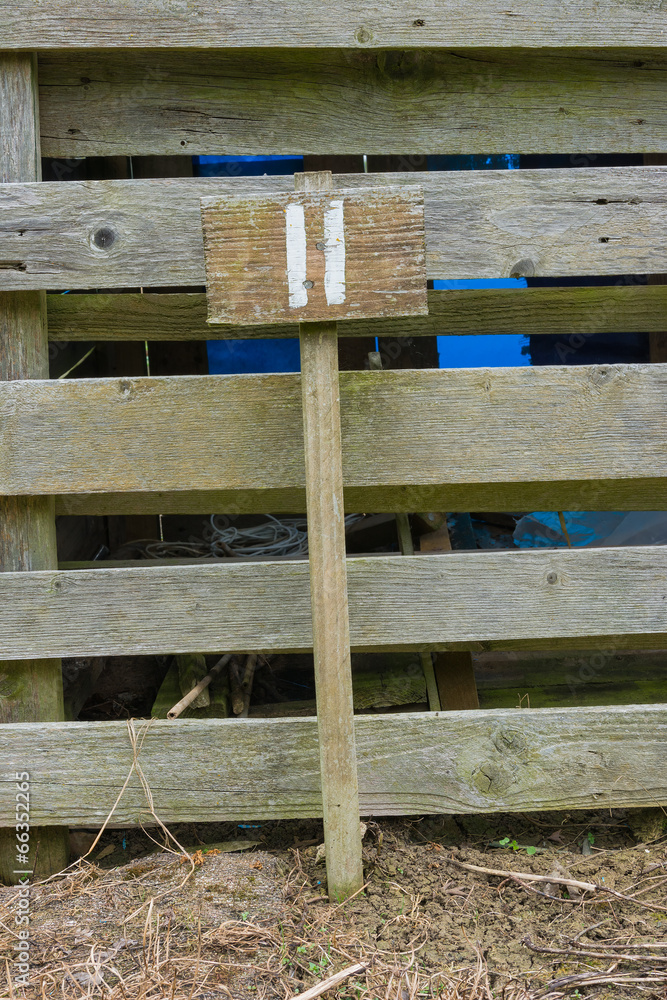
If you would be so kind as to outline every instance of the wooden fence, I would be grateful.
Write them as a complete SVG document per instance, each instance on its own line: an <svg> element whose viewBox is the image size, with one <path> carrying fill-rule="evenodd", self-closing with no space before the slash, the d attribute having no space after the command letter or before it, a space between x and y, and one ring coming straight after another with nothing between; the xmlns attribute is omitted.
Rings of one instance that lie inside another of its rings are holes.
<svg viewBox="0 0 667 1000"><path fill-rule="evenodd" d="M344 372L340 378L342 469L330 479L322 433L337 433L336 370L322 334L310 343L305 374L48 380L48 340L188 340L299 335L298 325L206 326L205 276L200 199L287 194L295 182L287 177L41 182L40 153L54 157L228 153L401 154L406 172L334 175L332 190L398 187L424 190L427 278L614 276L610 286L428 293L429 316L341 321L339 335L401 337L462 334L551 333L582 340L594 332L664 332L667 286L636 283L631 276L667 272L667 165L595 168L600 152L661 154L667 150L665 13L616 3L515 3L511 11L425 0L413 16L397 3L339 5L205 0L166 13L151 3L1 0L0 84L0 716L0 868L12 877L16 773L30 773L32 814L42 871L57 870L66 859L63 827L104 821L135 759L134 741L160 817L173 822L325 815L330 889L343 894L359 883L358 815L666 804L667 706L432 713L352 718L348 649L661 648L667 633L667 555L662 548L501 552L344 559L325 517L316 528L315 492L333 502L342 488L346 510L660 509L667 499L667 369L664 364L545 368ZM59 657L211 650L310 650L315 615L316 639L332 638L316 655L321 730L314 719L229 720L114 723L64 723ZM57 570L54 514L305 511L311 515L311 581L307 562ZM413 170L417 153L559 153L566 150L578 169L426 173ZM127 826L150 818L135 774L112 821ZM323 431L323 397L302 423L302 381L335 401L333 418ZM335 780L345 820L342 833L331 807ZM348 740L341 750L332 700ZM343 757L327 765L328 740Z"/></svg>

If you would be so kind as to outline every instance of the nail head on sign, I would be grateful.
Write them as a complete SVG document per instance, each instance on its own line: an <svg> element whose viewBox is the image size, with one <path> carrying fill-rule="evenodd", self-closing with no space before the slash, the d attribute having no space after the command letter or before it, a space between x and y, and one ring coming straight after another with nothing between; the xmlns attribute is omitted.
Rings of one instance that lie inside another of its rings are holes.
<svg viewBox="0 0 667 1000"><path fill-rule="evenodd" d="M547 582L550 584L554 584L557 582L558 578L557 573L556 573L552 571L547 574Z"/></svg>
<svg viewBox="0 0 667 1000"><path fill-rule="evenodd" d="M325 244L322 242L318 242L316 245L316 249L319 251L324 251L325 249Z"/></svg>
<svg viewBox="0 0 667 1000"><path fill-rule="evenodd" d="M314 282L311 280L307 280L303 282L303 284L306 289L310 289L314 287Z"/></svg>

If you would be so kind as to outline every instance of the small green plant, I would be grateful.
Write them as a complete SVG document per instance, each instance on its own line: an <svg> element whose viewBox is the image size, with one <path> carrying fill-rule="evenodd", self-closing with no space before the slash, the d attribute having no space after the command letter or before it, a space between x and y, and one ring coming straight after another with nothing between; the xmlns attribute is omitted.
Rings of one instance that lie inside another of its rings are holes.
<svg viewBox="0 0 667 1000"><path fill-rule="evenodd" d="M526 854L530 856L535 855L538 849L534 846L530 846L519 845L515 839L510 840L510 837L505 837L497 843L502 847L507 847L515 851L525 850Z"/></svg>
<svg viewBox="0 0 667 1000"><path fill-rule="evenodd" d="M589 831L587 834L588 843L592 846L594 845L595 841L595 837L593 833Z"/></svg>

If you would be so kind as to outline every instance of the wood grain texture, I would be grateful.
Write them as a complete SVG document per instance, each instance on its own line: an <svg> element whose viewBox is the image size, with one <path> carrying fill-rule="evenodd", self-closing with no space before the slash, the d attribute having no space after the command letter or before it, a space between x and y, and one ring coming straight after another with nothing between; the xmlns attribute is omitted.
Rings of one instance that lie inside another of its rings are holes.
<svg viewBox="0 0 667 1000"><path fill-rule="evenodd" d="M586 637L634 636L637 648L644 648L643 636L664 638L667 631L667 554L660 546L623 549L472 552L425 556L355 558L347 560L351 645L358 650L475 648L476 643ZM0 574L0 642L6 659L47 656L135 655L193 651L306 650L312 647L308 562L269 563Z"/></svg>
<svg viewBox="0 0 667 1000"><path fill-rule="evenodd" d="M667 707L655 706L423 713L359 717L355 721L362 816L443 813L519 812L537 810L654 806L667 803L664 762L667 751ZM160 817L166 823L263 820L322 816L316 719L310 718L154 721L143 740L140 762ZM126 722L105 722L19 725L0 728L0 826L12 825L16 793L10 778L21 767L31 772L31 811L35 822L98 826L105 820L131 768L133 757ZM134 774L114 813L111 826L132 826L152 822L140 784ZM134 722L140 735L146 723Z"/></svg>
<svg viewBox="0 0 667 1000"><path fill-rule="evenodd" d="M380 509L349 506L365 497L380 501L389 486L391 499L415 504L406 510L480 509L430 503L456 486L541 482L543 500L568 479L578 484L588 480L588 509L596 509L602 482L625 481L619 485L630 504L650 495L664 495L662 482L647 483L647 472L660 481L667 479L667 366L657 364L562 367L344 372L340 374L344 484L352 499L346 499L347 510ZM0 492L7 495L70 494L105 492L226 491L221 497L203 496L201 501L231 515L247 507L249 491L259 491L265 510L282 509L302 496L305 487L300 378L297 374L228 376L196 376L15 382L0 384ZM61 502L60 510L75 513L75 500L71 508Z"/></svg>
<svg viewBox="0 0 667 1000"><path fill-rule="evenodd" d="M418 172L334 175L334 189L422 186L425 198L427 278L494 278L512 276L660 273L667 270L667 167L638 167L484 171ZM205 272L199 198L288 191L291 177L223 179L206 178L52 183L0 187L0 290L77 289L205 284Z"/></svg>
<svg viewBox="0 0 667 1000"><path fill-rule="evenodd" d="M436 290L428 292L428 316L339 322L339 336L351 337L403 338L421 336L512 334L551 334L568 338L602 333L663 332L667 312L667 285L636 285L623 283L607 286L507 289ZM292 323L253 327L207 325L206 295L202 293L150 293L47 295L49 337L51 341L160 340L179 341L211 339L298 337L298 324Z"/></svg>
<svg viewBox="0 0 667 1000"><path fill-rule="evenodd" d="M298 51L290 38L281 50L197 52L160 51L50 52L39 59L43 147L46 155L60 157L166 154L275 154L398 153L407 154L542 153L570 150L580 153L661 151L667 149L667 118L662 97L667 83L667 61L657 33L645 49L622 47L627 40L619 32L611 48L563 50L551 39L548 50L477 48L475 52L428 50L424 39L413 36L415 49L394 51Z"/></svg>
<svg viewBox="0 0 667 1000"><path fill-rule="evenodd" d="M313 192L300 190L289 195L227 199L202 199L202 216L207 277L208 324L254 325L289 321L318 322L427 314L423 193L417 189L370 189L361 191Z"/></svg>
<svg viewBox="0 0 667 1000"><path fill-rule="evenodd" d="M30 52L0 55L0 179L4 182L39 181L41 174L36 59ZM13 380L48 377L48 347L46 327L46 300L43 292L0 292L0 385L19 384ZM0 574L19 571L55 569L57 564L54 504L50 497L0 497ZM64 713L61 665L58 659L26 659L10 662L0 660L0 723L63 720ZM33 868L38 858L37 876L47 876L64 868L68 858L67 832L63 830L41 830L36 826L32 832L30 857ZM16 882L15 839L3 834L0 838L0 882Z"/></svg>
<svg viewBox="0 0 667 1000"><path fill-rule="evenodd" d="M200 0L196 3L155 4L154 0L138 0L129 7L121 0L107 0L102 7L93 0L79 0L75 7L63 0L49 0L36 5L28 0L2 0L0 7L4 47L46 49L161 47L165 48L286 47L382 48L512 46L614 46L621 37L625 46L665 45L665 17L663 9L607 0L603 3L543 0L536 4L518 0L506 11L485 0L468 9L452 1L424 0L413 10L386 0L371 3L349 0L327 5L299 0L258 0L250 11L235 0Z"/></svg>

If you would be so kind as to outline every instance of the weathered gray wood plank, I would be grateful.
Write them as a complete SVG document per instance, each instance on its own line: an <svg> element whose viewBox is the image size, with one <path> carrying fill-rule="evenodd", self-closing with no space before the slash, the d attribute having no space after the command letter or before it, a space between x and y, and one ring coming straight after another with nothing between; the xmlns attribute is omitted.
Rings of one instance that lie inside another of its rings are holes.
<svg viewBox="0 0 667 1000"><path fill-rule="evenodd" d="M345 372L340 375L344 482L353 497L380 497L387 487L395 487L392 500L406 492L405 502L442 495L444 486L541 481L545 500L554 482L590 480L588 509L594 509L600 481L626 480L630 490L647 476L667 480L667 364L529 368ZM264 492L265 510L284 509L272 491L283 491L282 502L292 502L305 485L299 375L278 375L198 376L15 382L0 385L0 492L7 495L150 491L226 491L229 501L219 511L231 514L246 508L248 490ZM424 504L407 509L472 509Z"/></svg>
<svg viewBox="0 0 667 1000"><path fill-rule="evenodd" d="M667 786L664 763L667 752L667 706L652 706L427 713L357 717L355 723L362 816L655 806L667 803ZM164 822L213 822L322 816L316 719L309 718L154 721L144 739L139 760L153 795L156 812ZM31 814L33 822L96 827L105 821L132 765L133 756L126 722L23 724L0 728L0 826L14 825L14 771L24 769L31 773ZM138 779L133 776L114 814L111 826L151 825L151 818ZM133 722L140 734L147 723Z"/></svg>
<svg viewBox="0 0 667 1000"><path fill-rule="evenodd" d="M662 7L622 3L618 0L567 2L515 0L510 9L502 9L488 0L482 0L472 7L462 6L453 0L424 0L414 9L388 0L346 0L325 4L311 0L255 0L250 11L236 0L199 0L195 3L138 0L129 7L123 0L106 0L102 6L94 0L78 0L75 6L63 0L44 0L37 6L29 0L2 0L0 7L4 47L46 49L89 47L105 48L160 47L164 48L285 47L387 48L509 46L614 46L621 40L625 46L665 45L665 17Z"/></svg>
<svg viewBox="0 0 667 1000"><path fill-rule="evenodd" d="M663 332L667 312L667 285L618 284L605 286L515 289L483 289L432 291L428 293L429 316L339 322L339 336L398 338L421 336L509 334L549 334L564 337L563 349L576 348L581 339L596 333ZM50 340L54 341L129 340L169 340L298 337L298 323L252 327L207 325L206 296L202 293L138 293L47 295Z"/></svg>
<svg viewBox="0 0 667 1000"><path fill-rule="evenodd" d="M418 172L334 175L335 189L421 184L425 195L427 277L432 278L494 278L506 276L659 273L667 270L667 167L638 167L490 171ZM0 186L0 290L75 289L205 284L205 275L200 207L200 197L289 190L291 177L222 179L203 178L54 183Z"/></svg>
<svg viewBox="0 0 667 1000"><path fill-rule="evenodd" d="M254 154L258 152L290 154L383 153L425 154L573 152L581 153L657 151L667 149L667 125L663 97L667 81L667 61L661 48L618 48L627 42L617 22L613 48L587 50L477 48L475 53L429 50L422 32L413 29L412 44L421 48L394 52L298 51L286 34L283 50L203 52L151 51L46 53L40 60L42 139L45 155L60 157L126 154ZM657 32L648 45L665 45Z"/></svg>
<svg viewBox="0 0 667 1000"><path fill-rule="evenodd" d="M661 546L594 550L504 551L470 552L428 556L356 558L347 560L351 645L358 649L393 648L427 649L489 642L621 635L637 637L637 648L642 648L641 636L667 635L667 552ZM300 650L312 648L308 562L296 562L62 571L0 574L0 647L6 660L36 656L86 656L223 650Z"/></svg>

